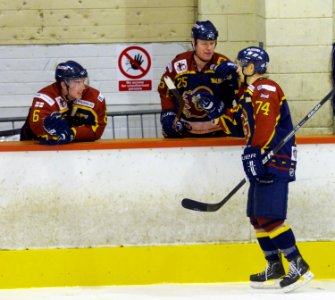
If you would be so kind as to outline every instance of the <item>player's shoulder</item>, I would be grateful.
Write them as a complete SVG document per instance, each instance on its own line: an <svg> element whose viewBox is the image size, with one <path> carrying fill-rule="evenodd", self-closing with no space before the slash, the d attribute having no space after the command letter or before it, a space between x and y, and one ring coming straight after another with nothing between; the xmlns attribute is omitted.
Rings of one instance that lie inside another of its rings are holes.
<svg viewBox="0 0 335 300"><path fill-rule="evenodd" d="M56 82L43 88L36 93L35 93L34 97L34 101L39 101L46 102L49 106L53 106L56 102L57 97L61 97L59 89Z"/></svg>
<svg viewBox="0 0 335 300"><path fill-rule="evenodd" d="M188 70L192 63L193 55L193 51L186 51L175 56L175 58L167 65L167 69L169 73L173 73L180 74L178 73L184 72Z"/></svg>
<svg viewBox="0 0 335 300"><path fill-rule="evenodd" d="M228 57L220 53L215 52L213 55L212 59L212 63L217 64L219 64L224 61L231 61Z"/></svg>
<svg viewBox="0 0 335 300"><path fill-rule="evenodd" d="M283 95L283 92L279 84L273 80L272 79L264 78L261 80L256 81L253 85L253 89L254 93L269 94L278 94Z"/></svg>
<svg viewBox="0 0 335 300"><path fill-rule="evenodd" d="M278 83L271 79L265 78L262 79L257 81L252 85L258 90L264 90L275 91L281 88Z"/></svg>
<svg viewBox="0 0 335 300"><path fill-rule="evenodd" d="M86 86L88 87L84 90L82 98L84 100L96 102L100 103L99 102L103 103L105 100L105 98L103 94L97 89L93 87L89 86Z"/></svg>
<svg viewBox="0 0 335 300"><path fill-rule="evenodd" d="M44 87L37 92L38 93L49 95L52 97L60 95L60 91L56 82L53 83L49 85Z"/></svg>

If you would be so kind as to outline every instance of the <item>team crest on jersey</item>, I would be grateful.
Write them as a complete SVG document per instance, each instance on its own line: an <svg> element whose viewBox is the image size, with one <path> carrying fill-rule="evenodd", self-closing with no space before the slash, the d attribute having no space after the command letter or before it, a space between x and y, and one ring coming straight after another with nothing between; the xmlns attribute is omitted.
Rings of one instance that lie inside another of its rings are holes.
<svg viewBox="0 0 335 300"><path fill-rule="evenodd" d="M58 97L55 98L55 99L59 106L60 110L67 108L67 102L60 96Z"/></svg>
<svg viewBox="0 0 335 300"><path fill-rule="evenodd" d="M200 86L193 90L191 90L185 91L182 96L185 101L185 104L183 112L186 117L189 118L202 118L206 116L207 115L203 108L198 105L199 97L196 95L200 92L209 93L209 94L213 94L213 92L206 86Z"/></svg>
<svg viewBox="0 0 335 300"><path fill-rule="evenodd" d="M183 60L180 60L174 63L174 67L177 73L177 74L187 71L188 67L186 59L181 59Z"/></svg>

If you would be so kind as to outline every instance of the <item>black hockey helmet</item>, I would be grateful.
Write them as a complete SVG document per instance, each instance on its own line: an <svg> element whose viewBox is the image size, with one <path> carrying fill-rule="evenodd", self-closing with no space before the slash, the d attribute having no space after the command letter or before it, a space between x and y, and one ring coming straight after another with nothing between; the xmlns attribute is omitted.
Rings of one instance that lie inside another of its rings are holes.
<svg viewBox="0 0 335 300"><path fill-rule="evenodd" d="M244 67L248 65L249 63L253 63L255 67L255 72L259 74L263 74L265 73L267 68L267 64L269 63L269 56L267 52L263 49L259 47L253 46L241 50L238 54L237 59L240 63L241 66Z"/></svg>
<svg viewBox="0 0 335 300"><path fill-rule="evenodd" d="M204 40L217 40L218 36L218 32L216 28L211 21L207 20L208 21L198 21L193 25L192 30L192 36L196 41L197 39Z"/></svg>
<svg viewBox="0 0 335 300"><path fill-rule="evenodd" d="M57 65L55 73L55 78L57 82L66 81L71 80L69 79L87 78L88 76L87 70L83 68L80 64L74 61L65 61L67 62L60 63Z"/></svg>

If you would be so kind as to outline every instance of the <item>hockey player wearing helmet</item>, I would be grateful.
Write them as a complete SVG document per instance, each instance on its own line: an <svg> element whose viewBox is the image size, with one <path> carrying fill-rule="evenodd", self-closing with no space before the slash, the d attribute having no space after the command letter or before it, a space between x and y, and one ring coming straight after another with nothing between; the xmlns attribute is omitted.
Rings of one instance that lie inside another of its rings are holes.
<svg viewBox="0 0 335 300"><path fill-rule="evenodd" d="M159 84L158 91L160 96L162 109L161 116L161 120L163 135L168 138L198 136L222 136L226 135L219 125L214 123L214 119L222 115L225 107L231 107L238 87L236 69L235 65L225 56L216 52L217 39L219 34L212 22L208 21L197 21L192 28L192 50L179 54L168 64ZM174 83L185 104L181 105L178 101L169 91L164 81L164 76L170 77ZM202 96L208 98L215 104L210 107L204 105L199 107L198 100ZM216 65L221 65L220 78L218 81L218 75L216 69ZM180 117L177 120L177 114L180 114L179 108L182 109ZM233 73L234 76L228 76Z"/></svg>
<svg viewBox="0 0 335 300"><path fill-rule="evenodd" d="M295 135L263 166L262 160L263 155L276 147L293 129L289 108L286 98L280 86L274 81L268 78L265 73L270 59L268 53L264 49L257 47L248 47L239 52L237 58L238 72L241 83L241 96L235 108L226 110L224 115L215 120L228 133L234 130L235 125L240 123L243 129L246 140L246 146L242 155L243 167L250 184L248 193L247 214L256 233L256 237L267 261L267 265L264 271L250 276L251 286L257 288L261 288L270 284L282 288L286 291L291 291L313 279L313 275L310 271L297 246L294 234L290 226L285 222L287 213L288 197L288 186L290 182L295 180L296 154ZM286 275L281 259L282 253L289 263L289 270Z"/></svg>
<svg viewBox="0 0 335 300"><path fill-rule="evenodd" d="M99 139L103 133L106 125L106 108L105 99L101 93L87 84L88 75L87 70L83 68L80 64L74 61L67 61L58 64L55 71L55 78L56 82L42 89L35 95L26 121L21 131L21 140L38 140L43 144L51 145L64 144L74 141L93 141Z"/></svg>

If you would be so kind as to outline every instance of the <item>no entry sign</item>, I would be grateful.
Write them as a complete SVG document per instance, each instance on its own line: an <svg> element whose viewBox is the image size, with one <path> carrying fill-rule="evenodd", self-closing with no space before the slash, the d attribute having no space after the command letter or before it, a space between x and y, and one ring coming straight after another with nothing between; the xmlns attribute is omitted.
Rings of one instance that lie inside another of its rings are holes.
<svg viewBox="0 0 335 300"><path fill-rule="evenodd" d="M118 70L119 84L119 91L133 91L152 90L151 66L150 50L145 47L134 45L119 50L118 63Z"/></svg>

